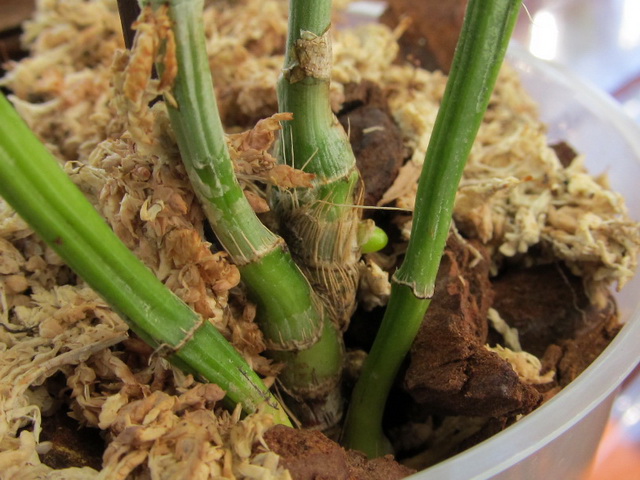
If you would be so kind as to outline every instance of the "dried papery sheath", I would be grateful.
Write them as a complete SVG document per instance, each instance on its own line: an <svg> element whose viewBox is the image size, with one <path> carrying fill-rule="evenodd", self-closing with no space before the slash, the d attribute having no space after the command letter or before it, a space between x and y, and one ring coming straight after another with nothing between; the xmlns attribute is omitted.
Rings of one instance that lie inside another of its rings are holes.
<svg viewBox="0 0 640 480"><path fill-rule="evenodd" d="M332 59L331 38L328 30L319 35L309 31L300 31L300 37L295 42L293 49L295 59L290 66L284 68L283 74L290 83L295 83L308 78L325 81L329 81L331 74Z"/></svg>

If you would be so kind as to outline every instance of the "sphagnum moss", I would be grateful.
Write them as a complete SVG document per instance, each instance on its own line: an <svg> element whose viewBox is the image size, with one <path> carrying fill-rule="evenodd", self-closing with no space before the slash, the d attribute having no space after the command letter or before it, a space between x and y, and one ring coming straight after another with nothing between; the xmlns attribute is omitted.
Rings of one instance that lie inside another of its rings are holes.
<svg viewBox="0 0 640 480"><path fill-rule="evenodd" d="M278 423L289 424L289 420L277 401L236 350L231 346L211 323L197 314L162 284L150 270L123 244L80 191L65 174L51 154L29 129L4 96L0 96L0 176L4 179L0 184L0 194L52 249L126 320L133 331L161 354L168 356L174 363L186 370L217 384L227 392L228 405L242 404L246 412L253 412L264 402Z"/></svg>

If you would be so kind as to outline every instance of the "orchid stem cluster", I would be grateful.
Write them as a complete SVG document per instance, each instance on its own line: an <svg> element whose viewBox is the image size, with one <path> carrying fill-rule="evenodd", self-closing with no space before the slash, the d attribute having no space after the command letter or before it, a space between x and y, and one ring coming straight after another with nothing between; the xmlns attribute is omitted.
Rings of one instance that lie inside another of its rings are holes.
<svg viewBox="0 0 640 480"><path fill-rule="evenodd" d="M280 112L293 113L293 119L284 124L276 154L280 162L314 175L312 187L272 188L269 201L279 221L279 235L266 228L252 209L236 177L218 110L205 43L203 16L204 0L143 0L140 7L150 15L167 14L170 32L161 46L170 62L157 57L155 67L165 85L166 107L188 177L216 237L240 271L243 282L258 311L257 319L265 338L269 356L285 366L277 381L290 413L304 425L327 429L341 424L344 403L340 392L344 353L342 335L355 308L358 270L363 249L359 238L362 182L347 135L330 109L329 92L332 62L330 31L331 0L291 0L285 63L277 91ZM55 160L2 97L0 101L0 193L49 245L130 324L134 332L181 367L225 388L229 405L240 403L248 414L265 404L277 423L291 424L284 410L257 375L215 328L178 299L128 250L59 167ZM454 199L462 173L494 86L519 10L519 0L470 0L447 86L430 141L418 187L410 241L402 266L393 275L391 296L384 319L349 403L342 439L345 445L375 457L389 452L389 447L382 430L382 418L388 393L424 317L434 292L435 280L451 222Z"/></svg>

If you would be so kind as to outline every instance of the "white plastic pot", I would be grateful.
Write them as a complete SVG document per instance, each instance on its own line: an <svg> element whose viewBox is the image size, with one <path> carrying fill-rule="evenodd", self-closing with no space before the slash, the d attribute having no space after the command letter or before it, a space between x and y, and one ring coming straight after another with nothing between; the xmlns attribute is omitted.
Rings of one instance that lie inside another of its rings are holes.
<svg viewBox="0 0 640 480"><path fill-rule="evenodd" d="M616 295L621 318L626 324L610 345L585 372L550 401L511 427L474 447L409 478L413 480L476 480L495 479L504 480L581 479L586 475L592 462L620 385L640 360L640 275ZM640 129L611 98L589 86L558 66L535 58L514 44L509 53L509 61L518 71L526 88L539 104L542 118L549 126L550 143L561 140L567 141L579 152L586 155L586 164L592 174L605 172L609 175L612 187L624 195L630 211L637 221L640 214Z"/></svg>

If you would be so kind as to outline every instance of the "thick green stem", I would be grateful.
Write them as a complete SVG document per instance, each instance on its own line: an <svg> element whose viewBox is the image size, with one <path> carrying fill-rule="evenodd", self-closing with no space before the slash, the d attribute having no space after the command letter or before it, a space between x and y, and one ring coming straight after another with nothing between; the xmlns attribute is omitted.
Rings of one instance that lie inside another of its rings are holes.
<svg viewBox="0 0 640 480"><path fill-rule="evenodd" d="M285 402L299 420L306 420L307 426L322 429L328 433L334 430L342 419L344 411L344 402L341 390L341 376L344 358L344 347L341 334L330 321L325 321L323 331L316 344L305 350L273 352L273 357L287 366L278 379L283 386ZM290 388L295 385L295 389Z"/></svg>
<svg viewBox="0 0 640 480"><path fill-rule="evenodd" d="M342 329L346 328L354 309L358 277L357 263L361 255L358 234L361 210L353 207L361 201L361 180L346 133L330 108L329 88L331 68L331 40L329 35L331 0L315 0L311 2L292 0L290 4L289 31L284 69L278 85L279 111L293 113L294 119L284 125L278 152L279 161L317 175L314 185L311 189L297 189L293 192L273 190L272 204L279 217L282 232L296 261L301 267L324 302L334 322Z"/></svg>
<svg viewBox="0 0 640 480"><path fill-rule="evenodd" d="M341 339L333 335L336 344L327 349L326 342L319 341L326 330L322 305L317 300L306 278L293 261L282 240L262 224L247 201L234 173L217 107L206 49L202 18L203 0L151 0L151 4L156 8L168 4L176 44L177 74L171 93L177 105L167 102L171 123L176 135L180 152L191 182L217 238L239 267L242 278L258 306L258 318L269 348L273 355L286 360L285 372L281 377L282 387L303 405L306 398L305 392L335 381L341 374L341 361L335 362L335 351L341 351ZM290 405L293 412L305 424L318 425L317 415L307 416ZM303 377L287 373L309 369L313 374ZM319 361L317 365L310 365L305 358L311 354ZM328 372L325 365L337 365ZM339 418L341 414L332 415Z"/></svg>
<svg viewBox="0 0 640 480"><path fill-rule="evenodd" d="M347 446L361 450L371 456L381 455L385 444L381 425L384 407L392 382L416 335L434 291L436 276L451 222L454 199L465 164L488 104L520 7L520 0L497 0L493 1L471 0L468 7L443 100L435 123L418 187L410 241L403 264L393 277L392 295L381 327L354 391L343 434L343 441Z"/></svg>
<svg viewBox="0 0 640 480"><path fill-rule="evenodd" d="M0 194L60 256L64 261L114 308L130 325L133 331L161 353L167 353L173 361L206 379L217 384L227 392L227 399L234 403L242 403L246 412L253 412L264 401L278 423L289 424L288 419L262 382L238 353L209 322L201 318L161 283L155 276L119 239L58 165L56 161L24 123L4 97L0 96Z"/></svg>

